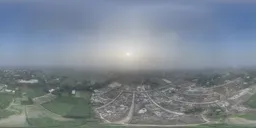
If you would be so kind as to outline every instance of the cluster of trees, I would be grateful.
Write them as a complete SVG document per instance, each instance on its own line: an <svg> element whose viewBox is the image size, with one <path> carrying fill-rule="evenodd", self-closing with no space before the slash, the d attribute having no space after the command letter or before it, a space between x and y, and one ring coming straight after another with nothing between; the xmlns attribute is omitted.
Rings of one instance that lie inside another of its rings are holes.
<svg viewBox="0 0 256 128"><path fill-rule="evenodd" d="M21 102L22 105L29 105L33 104L33 99L30 97L24 97Z"/></svg>
<svg viewBox="0 0 256 128"><path fill-rule="evenodd" d="M185 77L184 79L187 81L191 81L196 83L199 86L204 86L208 87L216 85L223 84L226 79L226 78L223 77L222 74L206 74L201 73L197 74L194 74L186 76Z"/></svg>
<svg viewBox="0 0 256 128"><path fill-rule="evenodd" d="M209 87L215 85L223 84L225 80L221 78L223 77L219 74L214 74L209 76L205 75L200 75L197 80L196 83L198 85L203 86L207 86Z"/></svg>
<svg viewBox="0 0 256 128"><path fill-rule="evenodd" d="M193 114L200 113L204 110L200 107L195 107L188 109L183 112L186 114Z"/></svg>
<svg viewBox="0 0 256 128"><path fill-rule="evenodd" d="M211 118L217 118L218 119L227 117L227 114L224 109L216 106L214 107L210 107L207 113L207 116Z"/></svg>
<svg viewBox="0 0 256 128"><path fill-rule="evenodd" d="M108 85L114 81L116 80L114 79L110 79L108 80L103 82L92 84L91 85L90 81L85 80L82 82L78 84L74 83L64 83L60 84L60 85L59 89L53 92L53 94L61 96L63 93L67 93L71 94L72 90L76 90L85 91L92 92L96 89L100 89L101 88Z"/></svg>

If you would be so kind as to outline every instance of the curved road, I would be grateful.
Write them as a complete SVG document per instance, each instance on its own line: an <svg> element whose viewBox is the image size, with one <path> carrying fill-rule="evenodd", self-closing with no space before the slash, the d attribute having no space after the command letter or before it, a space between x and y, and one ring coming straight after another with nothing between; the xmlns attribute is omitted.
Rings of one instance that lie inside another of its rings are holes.
<svg viewBox="0 0 256 128"><path fill-rule="evenodd" d="M135 104L134 106L135 96L135 92L133 92L133 95L132 104L129 111L128 115L123 119L119 121L118 121L114 123L121 124L128 124L132 119L134 111L134 108Z"/></svg>
<svg viewBox="0 0 256 128"><path fill-rule="evenodd" d="M103 108L107 106L115 101L116 101L116 99L124 92L122 91L116 96L118 97L116 97L111 101L104 105L97 108L96 109L96 110L99 109Z"/></svg>
<svg viewBox="0 0 256 128"><path fill-rule="evenodd" d="M164 108L155 102L148 94L147 92L146 94L147 96L153 104L154 104L158 107L167 112L170 113L178 115L184 115L184 113L172 111Z"/></svg>

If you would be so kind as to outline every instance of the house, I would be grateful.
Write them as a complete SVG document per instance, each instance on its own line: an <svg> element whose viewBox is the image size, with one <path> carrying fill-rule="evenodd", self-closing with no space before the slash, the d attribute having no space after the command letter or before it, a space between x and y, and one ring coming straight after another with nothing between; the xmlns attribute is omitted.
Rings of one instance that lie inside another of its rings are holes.
<svg viewBox="0 0 256 128"><path fill-rule="evenodd" d="M54 89L50 89L49 92L50 93L54 92L56 90Z"/></svg>
<svg viewBox="0 0 256 128"><path fill-rule="evenodd" d="M72 90L71 94L74 95L76 94L76 90Z"/></svg>

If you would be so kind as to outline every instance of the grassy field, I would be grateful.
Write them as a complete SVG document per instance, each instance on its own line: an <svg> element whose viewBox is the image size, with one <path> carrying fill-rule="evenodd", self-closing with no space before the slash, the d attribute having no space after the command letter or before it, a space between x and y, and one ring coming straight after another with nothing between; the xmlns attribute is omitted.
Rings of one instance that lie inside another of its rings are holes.
<svg viewBox="0 0 256 128"><path fill-rule="evenodd" d="M38 97L46 94L47 93L42 90L44 89L37 87L39 88L33 88L25 87L20 89L22 90L20 91L27 93L28 96L32 98Z"/></svg>
<svg viewBox="0 0 256 128"><path fill-rule="evenodd" d="M242 114L238 115L234 115L234 117L244 118L250 120L256 120L256 113L252 113L254 112L250 113Z"/></svg>
<svg viewBox="0 0 256 128"><path fill-rule="evenodd" d="M201 125L193 127L191 128L253 128L250 126L238 126L234 125L220 124L212 124L210 125Z"/></svg>
<svg viewBox="0 0 256 128"><path fill-rule="evenodd" d="M89 104L82 99L83 100L77 100L77 103L73 106L71 110L67 112L65 116L70 117L85 118L89 118L91 115L91 109Z"/></svg>
<svg viewBox="0 0 256 128"><path fill-rule="evenodd" d="M13 97L14 96L10 94L6 94L0 93L0 111L2 109L6 109L4 108L8 107L8 106L12 101Z"/></svg>
<svg viewBox="0 0 256 128"><path fill-rule="evenodd" d="M244 103L247 105L252 108L256 108L256 94L254 94L254 95L250 97L250 99L246 102Z"/></svg>
<svg viewBox="0 0 256 128"><path fill-rule="evenodd" d="M237 126L233 125L221 124L212 124L210 125L203 125L195 126L179 127L176 128L255 128L251 126ZM116 126L107 125L103 125L95 124L96 125L91 124L91 125L89 124L87 125L85 125L77 128L153 128L155 127L146 126L142 127L144 126L123 126L119 125L121 126L116 125ZM159 128L168 128L166 127L156 127Z"/></svg>
<svg viewBox="0 0 256 128"><path fill-rule="evenodd" d="M72 127L79 126L84 124L84 120L80 120L66 121L60 121L49 118L28 118L28 121L29 125L37 127L51 127L55 126L68 127Z"/></svg>
<svg viewBox="0 0 256 128"><path fill-rule="evenodd" d="M61 96L63 97L59 97L54 100L53 101L42 104L42 106L51 111L57 114L65 116L64 115L73 108L75 103L76 103L75 98L66 96Z"/></svg>
<svg viewBox="0 0 256 128"><path fill-rule="evenodd" d="M7 117L14 114L16 113L6 110L1 110L0 108L0 119L3 118Z"/></svg>
<svg viewBox="0 0 256 128"><path fill-rule="evenodd" d="M66 117L70 117L85 118L90 117L91 113L91 107L89 97L87 99L83 98L78 98L70 96L61 96L50 102L43 104L42 106L51 111L55 113Z"/></svg>

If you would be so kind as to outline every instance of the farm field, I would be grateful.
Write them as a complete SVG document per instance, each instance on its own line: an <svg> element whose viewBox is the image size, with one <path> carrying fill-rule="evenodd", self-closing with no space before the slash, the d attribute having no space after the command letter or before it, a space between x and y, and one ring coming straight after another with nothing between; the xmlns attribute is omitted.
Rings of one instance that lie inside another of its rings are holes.
<svg viewBox="0 0 256 128"><path fill-rule="evenodd" d="M23 87L22 89L21 87L21 91L26 93L28 97L33 98L45 95L46 94L48 93L44 92L42 88L37 87L33 88Z"/></svg>
<svg viewBox="0 0 256 128"><path fill-rule="evenodd" d="M6 109L4 108L8 107L8 105L12 102L13 96L13 95L8 94L4 94L0 93L0 111L2 109Z"/></svg>
<svg viewBox="0 0 256 128"><path fill-rule="evenodd" d="M28 118L28 122L30 126L41 127L46 127L61 126L69 127L82 125L84 122L84 120L78 120L66 121L62 121L56 120L49 118L46 117L42 118Z"/></svg>
<svg viewBox="0 0 256 128"><path fill-rule="evenodd" d="M253 112L249 113L237 115L234 115L237 117L246 119L251 120L256 120L256 113L251 113Z"/></svg>
<svg viewBox="0 0 256 128"><path fill-rule="evenodd" d="M5 110L1 110L0 108L0 119L5 118L11 115L15 114L16 113L11 111Z"/></svg>
<svg viewBox="0 0 256 128"><path fill-rule="evenodd" d="M77 91L76 95L74 96L76 97L85 98L83 99L88 99L89 101L91 94L91 93L87 91Z"/></svg>
<svg viewBox="0 0 256 128"><path fill-rule="evenodd" d="M52 101L42 104L43 107L49 110L54 113L67 117L71 117L84 118L90 116L91 111L90 104L89 100L87 100L83 98L78 98L67 96L61 96L63 97L59 97Z"/></svg>
<svg viewBox="0 0 256 128"><path fill-rule="evenodd" d="M256 108L256 94L252 95L254 96L251 96L247 102L245 102L245 106L246 105L252 108Z"/></svg>

